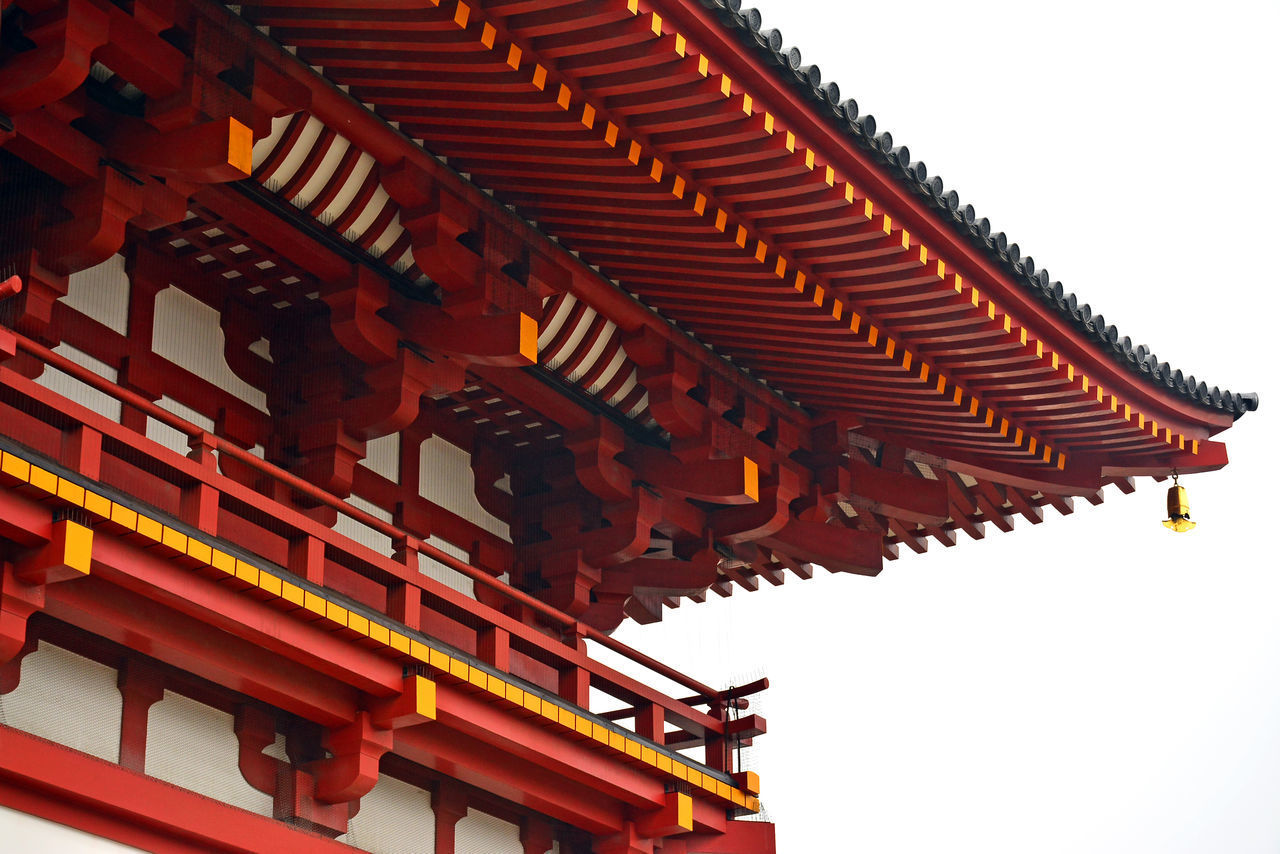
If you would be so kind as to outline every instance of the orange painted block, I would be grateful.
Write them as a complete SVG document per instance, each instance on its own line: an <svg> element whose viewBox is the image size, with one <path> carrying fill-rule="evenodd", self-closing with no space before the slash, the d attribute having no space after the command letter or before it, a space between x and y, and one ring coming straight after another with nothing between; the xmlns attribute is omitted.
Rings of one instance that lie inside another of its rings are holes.
<svg viewBox="0 0 1280 854"><path fill-rule="evenodd" d="M431 649L429 653L429 659L428 663L432 667L445 672L449 671L450 666L452 659L444 653L435 649Z"/></svg>
<svg viewBox="0 0 1280 854"><path fill-rule="evenodd" d="M58 498L69 503L79 507L83 507L85 499L85 489L81 486L63 478L58 478L57 494Z"/></svg>
<svg viewBox="0 0 1280 854"><path fill-rule="evenodd" d="M390 647L398 652L409 655L411 650L411 642L409 638L402 634L394 631L389 631L389 643Z"/></svg>
<svg viewBox="0 0 1280 854"><path fill-rule="evenodd" d="M280 598L282 591L282 580L278 577L264 572L260 572L258 578L258 588L265 594L273 598Z"/></svg>
<svg viewBox="0 0 1280 854"><path fill-rule="evenodd" d="M388 628L377 622L370 621L368 634L371 640L384 646L390 646L390 632Z"/></svg>
<svg viewBox="0 0 1280 854"><path fill-rule="evenodd" d="M59 478L55 474L35 465L30 465L29 485L50 495L55 495L56 493Z"/></svg>
<svg viewBox="0 0 1280 854"><path fill-rule="evenodd" d="M187 543L187 554L196 564L207 566L211 563L213 550L209 545L193 538L188 538Z"/></svg>
<svg viewBox="0 0 1280 854"><path fill-rule="evenodd" d="M361 615L349 611L348 616L347 628L359 635L367 637L369 635L370 621Z"/></svg>
<svg viewBox="0 0 1280 854"><path fill-rule="evenodd" d="M159 521L143 515L138 515L136 531L139 536L154 543L159 543L163 535L163 526Z"/></svg>
<svg viewBox="0 0 1280 854"><path fill-rule="evenodd" d="M426 644L414 639L410 639L410 645L409 654L411 658L424 664L429 663L432 650Z"/></svg>
<svg viewBox="0 0 1280 854"><path fill-rule="evenodd" d="M102 519L109 519L111 510L112 502L105 497L92 491L86 490L84 504L84 508L90 513Z"/></svg>
<svg viewBox="0 0 1280 854"><path fill-rule="evenodd" d="M26 460L5 451L0 459L0 482L11 484L25 484L29 482L30 474L30 465Z"/></svg>
<svg viewBox="0 0 1280 854"><path fill-rule="evenodd" d="M468 681L469 671L469 665L462 661L457 659L450 658L449 669L448 671L450 675L462 681Z"/></svg>

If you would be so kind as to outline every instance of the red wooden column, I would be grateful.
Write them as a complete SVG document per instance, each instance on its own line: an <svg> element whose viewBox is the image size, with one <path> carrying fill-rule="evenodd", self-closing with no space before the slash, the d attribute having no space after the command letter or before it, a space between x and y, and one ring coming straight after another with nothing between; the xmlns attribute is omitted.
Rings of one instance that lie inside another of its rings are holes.
<svg viewBox="0 0 1280 854"><path fill-rule="evenodd" d="M441 782L436 788L432 803L435 820L435 854L455 854L455 834L457 822L467 815L466 796L460 788L448 782Z"/></svg>
<svg viewBox="0 0 1280 854"><path fill-rule="evenodd" d="M148 721L151 706L162 699L164 694L164 679L160 672L140 660L130 657L119 672L118 685L122 698L121 726L119 752L119 762L121 766L140 773L144 772Z"/></svg>

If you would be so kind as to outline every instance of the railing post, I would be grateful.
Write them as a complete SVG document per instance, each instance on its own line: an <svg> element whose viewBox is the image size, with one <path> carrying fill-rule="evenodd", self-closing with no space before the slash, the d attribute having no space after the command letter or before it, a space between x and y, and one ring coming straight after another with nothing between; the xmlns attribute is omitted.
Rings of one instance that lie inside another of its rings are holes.
<svg viewBox="0 0 1280 854"><path fill-rule="evenodd" d="M721 722L721 734L708 732L705 738L705 764L712 769L720 771L730 771L729 752L727 748L727 741L722 733L727 719L727 706L722 702L718 701L710 704L709 715Z"/></svg>
<svg viewBox="0 0 1280 854"><path fill-rule="evenodd" d="M98 431L83 425L75 425L63 434L62 451L62 460L65 465L87 478L94 480L100 480L102 452L102 434Z"/></svg>
<svg viewBox="0 0 1280 854"><path fill-rule="evenodd" d="M504 671L510 671L510 634L507 630L496 627L481 628L477 633L477 654L484 662Z"/></svg>
<svg viewBox="0 0 1280 854"><path fill-rule="evenodd" d="M288 559L290 572L320 586L324 586L324 542L313 535L304 535L290 540Z"/></svg>
<svg viewBox="0 0 1280 854"><path fill-rule="evenodd" d="M662 707L653 703L645 702L637 705L635 717L635 732L642 737L661 745L665 744L665 713Z"/></svg>
<svg viewBox="0 0 1280 854"><path fill-rule="evenodd" d="M589 709L590 681L590 671L575 664L571 664L560 670L558 696L584 709ZM586 654L585 627L581 622L575 622L565 631L571 634L565 641L580 653Z"/></svg>

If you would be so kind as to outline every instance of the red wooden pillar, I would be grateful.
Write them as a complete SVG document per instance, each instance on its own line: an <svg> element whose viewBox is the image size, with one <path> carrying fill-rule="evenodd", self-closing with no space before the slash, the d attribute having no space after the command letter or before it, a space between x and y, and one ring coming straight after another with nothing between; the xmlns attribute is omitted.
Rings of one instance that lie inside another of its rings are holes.
<svg viewBox="0 0 1280 854"><path fill-rule="evenodd" d="M538 818L530 817L522 821L520 831L520 838L522 845L522 854L548 854L553 844L553 832L551 826L546 822Z"/></svg>
<svg viewBox="0 0 1280 854"><path fill-rule="evenodd" d="M466 795L455 785L442 781L436 789L432 804L435 821L435 854L455 854L455 834L457 822L467 815Z"/></svg>
<svg viewBox="0 0 1280 854"><path fill-rule="evenodd" d="M162 674L154 668L136 659L128 659L119 672L118 687L122 697L121 727L119 750L119 764L127 769L141 773L145 771L145 762L147 731L150 707L164 697L164 680Z"/></svg>

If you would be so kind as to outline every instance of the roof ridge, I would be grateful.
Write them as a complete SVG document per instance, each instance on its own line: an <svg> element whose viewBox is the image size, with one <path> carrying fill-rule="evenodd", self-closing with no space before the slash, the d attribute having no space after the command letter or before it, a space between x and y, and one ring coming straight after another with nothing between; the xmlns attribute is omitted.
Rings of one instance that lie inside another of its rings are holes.
<svg viewBox="0 0 1280 854"><path fill-rule="evenodd" d="M978 217L972 205L962 203L956 190L946 190L941 177L929 175L923 161L913 161L907 145L895 145L890 131L877 129L873 115L860 116L854 98L841 99L839 86L833 81L823 84L818 65L801 66L801 52L797 47L784 48L780 29L762 29L762 16L756 8L741 10L741 0L699 0L703 6L719 14L714 16L743 42L761 53L777 70L780 76L807 97L832 124L883 164L898 182L943 213L950 226L1000 263L1013 280L1059 314L1088 337L1099 343L1113 358L1157 387L1174 392L1198 405L1232 414L1236 419L1260 406L1257 393L1235 393L1212 386L1159 360L1147 345L1135 345L1086 303L1081 304L1029 256L1023 257L1017 243L1010 242L1004 232L994 232L987 217Z"/></svg>

